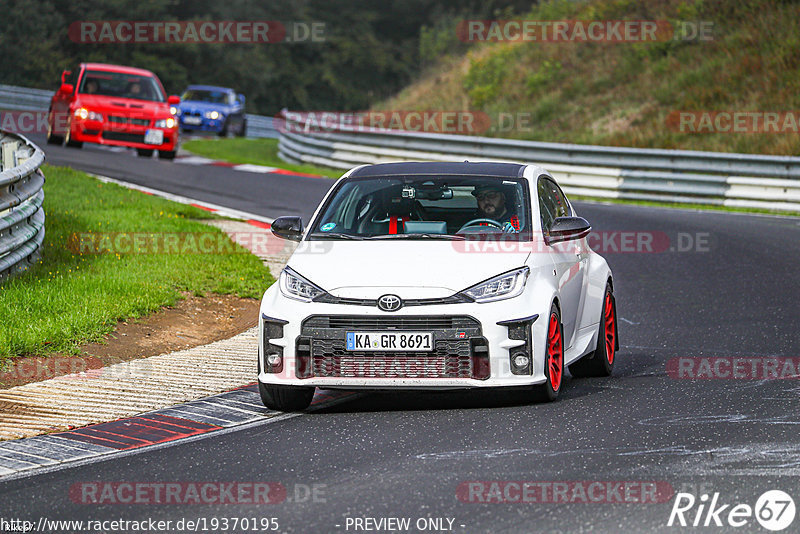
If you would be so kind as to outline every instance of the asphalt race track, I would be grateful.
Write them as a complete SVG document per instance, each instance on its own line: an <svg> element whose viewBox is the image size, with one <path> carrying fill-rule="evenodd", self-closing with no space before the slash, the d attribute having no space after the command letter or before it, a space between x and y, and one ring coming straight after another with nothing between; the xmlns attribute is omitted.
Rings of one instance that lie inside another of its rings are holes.
<svg viewBox="0 0 800 534"><path fill-rule="evenodd" d="M717 357L732 365L736 358L800 358L800 284L800 219L629 206L578 203L576 207L600 235L598 247L614 270L621 344L614 376L607 379L567 379L560 399L552 404L528 404L524 393L468 392L420 394L370 394L336 406L217 435L6 482L0 482L0 498L6 515L19 518L172 520L206 518L276 517L281 532L364 532L346 518L411 517L411 533L418 518L451 518L424 531L483 532L766 532L751 516L741 528L719 527L700 528L667 526L677 491L718 496L718 505L731 505L718 517L726 523L729 510L739 503L753 507L764 491L780 489L800 496L800 383L796 377L769 381L744 364L752 378L726 379L717 367L717 379L680 379L677 365ZM253 174L212 167L194 167L88 148L81 151L47 146L48 161L269 217L298 213L307 219L331 181L290 176ZM70 498L70 487L81 482L236 482L279 482L288 489L287 500L277 504L162 505L78 504ZM542 489L569 482L571 502L498 502L474 502L493 494L463 488L491 488L490 481L542 482ZM584 486L627 481L630 495L609 490L599 502L584 502L572 492L577 482ZM623 236L614 231L654 237L656 251L613 252ZM633 502L639 483L655 483L667 492L645 503ZM691 523L699 509L696 504L684 517ZM317 487L316 499L307 490Z"/></svg>

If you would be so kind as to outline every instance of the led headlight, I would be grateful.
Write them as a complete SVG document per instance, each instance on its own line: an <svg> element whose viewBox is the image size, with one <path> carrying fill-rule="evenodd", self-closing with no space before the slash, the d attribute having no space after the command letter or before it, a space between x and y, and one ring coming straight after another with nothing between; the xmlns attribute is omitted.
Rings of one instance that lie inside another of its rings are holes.
<svg viewBox="0 0 800 534"><path fill-rule="evenodd" d="M530 270L527 266L497 276L466 289L461 292L471 298L476 302L481 303L496 301L515 297L523 292Z"/></svg>
<svg viewBox="0 0 800 534"><path fill-rule="evenodd" d="M176 123L175 119L171 117L170 118L159 120L155 122L155 127L160 128L165 128L170 129L175 127Z"/></svg>
<svg viewBox="0 0 800 534"><path fill-rule="evenodd" d="M286 266L281 273L280 278L280 289L284 296L305 302L309 302L318 296L326 292L325 291L301 276L290 268Z"/></svg>
<svg viewBox="0 0 800 534"><path fill-rule="evenodd" d="M219 112L215 110L215 111L206 112L204 116L208 119L216 120L217 119L221 116Z"/></svg>

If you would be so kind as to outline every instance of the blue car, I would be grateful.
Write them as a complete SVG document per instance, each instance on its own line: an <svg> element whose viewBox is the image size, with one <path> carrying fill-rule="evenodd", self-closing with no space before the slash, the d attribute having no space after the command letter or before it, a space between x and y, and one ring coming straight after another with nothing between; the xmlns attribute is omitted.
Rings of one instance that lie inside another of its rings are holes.
<svg viewBox="0 0 800 534"><path fill-rule="evenodd" d="M247 122L245 112L245 97L229 88L201 85L189 85L182 96L180 104L173 110L178 119L181 130L185 132L212 132L224 137L231 133L242 137L246 135Z"/></svg>

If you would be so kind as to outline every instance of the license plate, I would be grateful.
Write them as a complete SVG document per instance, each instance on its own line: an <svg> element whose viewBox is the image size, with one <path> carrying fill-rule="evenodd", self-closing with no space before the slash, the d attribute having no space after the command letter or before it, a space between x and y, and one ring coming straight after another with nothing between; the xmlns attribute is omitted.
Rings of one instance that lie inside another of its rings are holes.
<svg viewBox="0 0 800 534"><path fill-rule="evenodd" d="M183 121L185 124L198 125L202 123L202 119L199 117L185 117L184 116Z"/></svg>
<svg viewBox="0 0 800 534"><path fill-rule="evenodd" d="M346 351L433 351L433 334L428 332L346 332Z"/></svg>
<svg viewBox="0 0 800 534"><path fill-rule="evenodd" d="M163 144L164 133L162 130L154 129L150 129L146 131L144 139L144 144L159 145Z"/></svg>

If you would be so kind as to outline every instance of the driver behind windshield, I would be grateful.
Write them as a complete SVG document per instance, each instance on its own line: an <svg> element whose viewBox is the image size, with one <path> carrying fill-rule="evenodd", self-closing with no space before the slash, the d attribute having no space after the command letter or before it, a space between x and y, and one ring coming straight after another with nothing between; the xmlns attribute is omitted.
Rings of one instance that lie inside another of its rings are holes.
<svg viewBox="0 0 800 534"><path fill-rule="evenodd" d="M481 218L490 219L501 224L504 232L519 232L520 228L520 224L518 216L509 210L508 200L506 194L499 185L477 185L471 194L476 197L478 209L476 213L476 218Z"/></svg>

